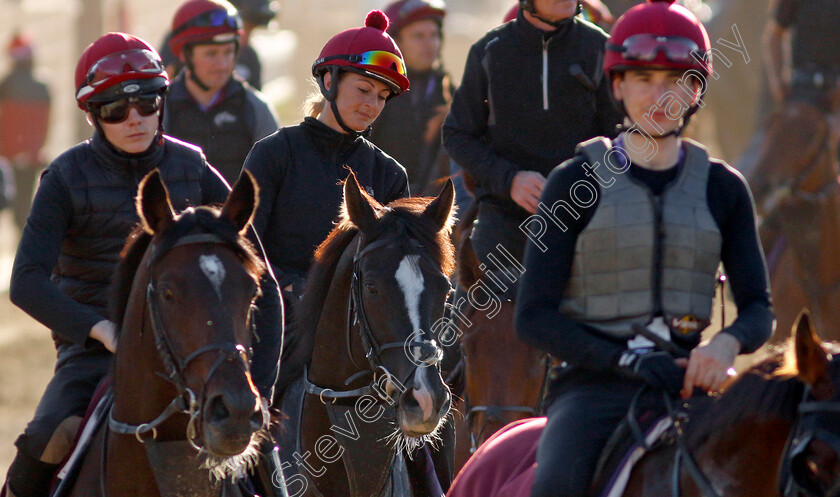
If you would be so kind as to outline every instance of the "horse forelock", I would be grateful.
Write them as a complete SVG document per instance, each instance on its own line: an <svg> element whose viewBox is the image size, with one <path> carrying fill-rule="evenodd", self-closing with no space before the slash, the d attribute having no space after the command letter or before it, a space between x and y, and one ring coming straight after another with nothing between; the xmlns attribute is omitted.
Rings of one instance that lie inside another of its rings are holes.
<svg viewBox="0 0 840 497"><path fill-rule="evenodd" d="M154 239L154 249L157 254L164 254L175 245L180 238L188 234L203 232L215 234L237 253L246 271L258 285L261 276L265 269L265 264L259 259L253 246L245 237L240 236L235 226L228 221L219 217L220 208L203 206L196 208L188 208L176 217L174 223L162 233L150 235L142 224L138 224L128 236L112 278L109 307L112 321L117 324L117 331L121 330L132 287L139 272L141 265Z"/></svg>

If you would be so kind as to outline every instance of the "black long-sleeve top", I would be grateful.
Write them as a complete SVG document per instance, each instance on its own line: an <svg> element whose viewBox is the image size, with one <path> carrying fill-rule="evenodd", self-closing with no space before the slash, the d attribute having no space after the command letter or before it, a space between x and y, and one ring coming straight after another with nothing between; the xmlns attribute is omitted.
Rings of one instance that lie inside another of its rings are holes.
<svg viewBox="0 0 840 497"><path fill-rule="evenodd" d="M540 240L548 248L542 251L530 240L527 245L524 263L526 269L519 286L515 318L517 333L523 341L573 365L592 370L612 369L627 345L609 338L594 329L568 317L559 310L571 272L577 237L589 223L598 205L597 200L593 206L578 211L581 217L562 219L568 228L565 232L551 224ZM738 311L737 319L723 330L739 340L742 354L754 351L770 337L774 319L771 305L766 266L757 234L752 196L743 177L724 163L712 159L707 188L707 199L710 211L722 236L721 257ZM586 175L583 156L576 156L551 172L540 201L549 206L559 199L571 202L569 194L571 185L583 179L600 191L601 185ZM667 170L655 171L631 165L628 173L649 187L654 194L660 194L668 183L677 177L681 163Z"/></svg>
<svg viewBox="0 0 840 497"><path fill-rule="evenodd" d="M379 202L383 204L410 194L405 170L400 164L364 138L337 132L314 118L307 117L302 124L282 128L254 145L243 167L255 175L260 188L260 202L255 218L254 225L262 240L280 286L284 287L305 276L312 263L314 250L327 236L334 226L343 197L342 182L352 169L362 187Z"/></svg>
<svg viewBox="0 0 840 497"><path fill-rule="evenodd" d="M57 340L84 344L93 325L108 317L107 307L110 278L126 238L138 220L134 206L134 198L140 181L146 173L157 167L161 169L165 182L173 170L179 185L168 183L176 208L225 201L228 190L226 183L204 160L200 152L167 138L162 147L154 147L150 152L130 159L111 148L96 132L93 138L72 148L57 158L44 172L16 253L10 285L10 297L15 304L52 331ZM196 190L200 192L199 197L186 198Z"/></svg>
<svg viewBox="0 0 840 497"><path fill-rule="evenodd" d="M518 171L533 170L547 176L555 166L572 157L577 144L595 136L613 136L621 117L611 100L609 79L605 77L601 66L607 35L599 28L576 17L556 31L546 33L526 21L520 9L518 18L490 31L472 46L468 56L461 85L454 94L451 108L443 127L444 144L450 156L476 179L476 198L520 209L509 196L513 178Z"/></svg>

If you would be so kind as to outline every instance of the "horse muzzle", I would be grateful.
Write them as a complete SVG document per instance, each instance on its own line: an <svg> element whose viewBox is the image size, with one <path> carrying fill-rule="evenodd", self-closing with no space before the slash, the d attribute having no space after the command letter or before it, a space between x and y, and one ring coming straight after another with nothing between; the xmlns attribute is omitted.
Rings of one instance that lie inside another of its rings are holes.
<svg viewBox="0 0 840 497"><path fill-rule="evenodd" d="M239 394L228 392L221 392L208 398L202 411L202 425L204 437L204 448L214 455L221 457L229 457L241 454L250 446L253 434L263 427L266 412L263 408L260 401L250 390Z"/></svg>
<svg viewBox="0 0 840 497"><path fill-rule="evenodd" d="M434 432L448 413L451 407L451 395L448 388L442 380L436 367L430 366L417 367L405 392L399 398L398 421L403 434L410 437L423 436Z"/></svg>

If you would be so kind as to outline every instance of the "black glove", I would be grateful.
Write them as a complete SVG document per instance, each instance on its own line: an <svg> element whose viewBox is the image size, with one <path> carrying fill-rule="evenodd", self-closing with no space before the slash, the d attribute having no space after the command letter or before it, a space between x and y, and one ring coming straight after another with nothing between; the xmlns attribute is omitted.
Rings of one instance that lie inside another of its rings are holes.
<svg viewBox="0 0 840 497"><path fill-rule="evenodd" d="M677 365L671 355L664 351L646 349L638 350L631 349L623 352L619 357L617 367L618 372L626 376L643 381L654 387L662 389L672 394L677 394L682 388L685 373L685 369Z"/></svg>

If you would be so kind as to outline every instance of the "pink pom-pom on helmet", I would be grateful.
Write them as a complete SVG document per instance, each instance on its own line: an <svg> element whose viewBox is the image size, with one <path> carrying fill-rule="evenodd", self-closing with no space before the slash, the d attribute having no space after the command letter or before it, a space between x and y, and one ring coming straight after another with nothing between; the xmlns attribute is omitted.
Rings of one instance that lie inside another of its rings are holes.
<svg viewBox="0 0 840 497"><path fill-rule="evenodd" d="M320 81L325 73L336 69L352 71L381 81L388 86L394 96L408 90L410 84L408 79L402 54L395 41L386 31L389 25L389 18L382 11L374 10L366 15L365 26L348 29L332 37L325 45L312 67L312 75Z"/></svg>

